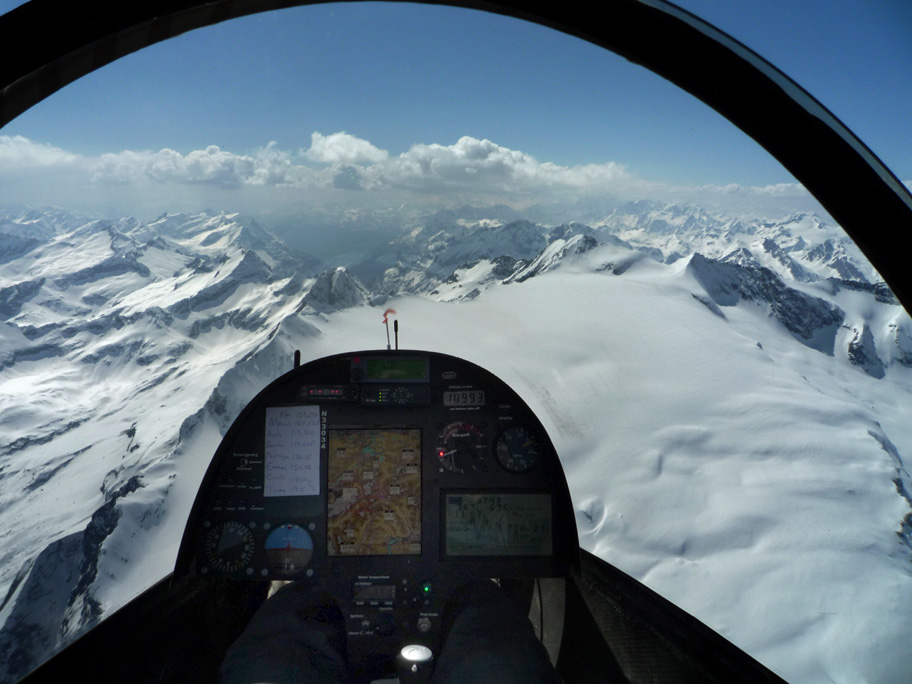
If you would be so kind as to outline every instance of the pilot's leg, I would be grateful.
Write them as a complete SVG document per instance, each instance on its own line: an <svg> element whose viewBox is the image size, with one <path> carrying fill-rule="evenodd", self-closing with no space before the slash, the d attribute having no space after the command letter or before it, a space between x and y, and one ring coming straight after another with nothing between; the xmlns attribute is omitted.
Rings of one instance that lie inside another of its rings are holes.
<svg viewBox="0 0 912 684"><path fill-rule="evenodd" d="M472 583L461 588L451 600L444 616L444 642L431 679L432 684L556 684L561 681L552 666L545 648L535 635L533 627L525 611L490 581L485 580Z"/></svg>
<svg viewBox="0 0 912 684"><path fill-rule="evenodd" d="M295 582L280 589L260 607L242 634L228 650L219 673L219 684L344 684L350 680L345 659L346 654L344 621L340 610L330 594L316 586Z"/></svg>

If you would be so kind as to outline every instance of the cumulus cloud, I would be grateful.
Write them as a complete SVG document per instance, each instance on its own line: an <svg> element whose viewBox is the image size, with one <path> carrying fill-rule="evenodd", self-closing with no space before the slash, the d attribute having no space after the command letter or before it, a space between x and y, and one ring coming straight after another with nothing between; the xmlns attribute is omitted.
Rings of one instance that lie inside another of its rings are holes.
<svg viewBox="0 0 912 684"><path fill-rule="evenodd" d="M244 186L304 186L315 183L315 174L312 169L296 164L292 154L279 148L275 142L271 142L251 155L239 155L212 145L202 150L196 150L184 155L174 150L166 148L159 151L126 151L104 154L88 163L93 183L124 184L148 180L163 184L208 185L229 188Z"/></svg>
<svg viewBox="0 0 912 684"><path fill-rule="evenodd" d="M90 183L122 186L134 183L156 183L164 185L207 185L231 189L243 186L284 186L306 188L366 189L371 190L395 189L444 193L448 191L525 194L546 191L597 189L632 178L622 166L612 163L567 167L539 161L526 153L499 145L491 141L465 136L452 145L417 144L395 158L365 140L343 132L326 135L314 132L310 149L296 156L271 142L253 154L240 155L213 145L184 154L168 148L157 151L124 151L103 154L94 158L83 157L21 138L0 137L0 166L8 169L39 166L43 168L68 166L82 170ZM328 168L314 168L300 162L306 160L330 164Z"/></svg>
<svg viewBox="0 0 912 684"><path fill-rule="evenodd" d="M251 185L260 185L265 186L270 185L295 184L302 179L299 172L301 168L294 164L291 153L280 149L275 141L270 141L266 147L258 150L254 158L254 171L248 181Z"/></svg>
<svg viewBox="0 0 912 684"><path fill-rule="evenodd" d="M622 166L612 163L567 167L540 161L528 154L499 145L489 140L463 136L454 145L426 144L415 144L406 152L384 164L371 167L370 175L375 185L439 192L455 189L484 192L531 193L547 190L566 190L595 189L599 186L629 179L630 175Z"/></svg>
<svg viewBox="0 0 912 684"><path fill-rule="evenodd" d="M327 136L317 132L312 133L311 147L304 154L309 159L316 162L335 164L340 163L348 164L363 163L371 164L382 162L388 158L388 152L378 148L369 142L344 132L338 132Z"/></svg>
<svg viewBox="0 0 912 684"><path fill-rule="evenodd" d="M36 143L22 136L0 136L0 167L19 168L54 167L75 165L81 161L80 156L47 144Z"/></svg>
<svg viewBox="0 0 912 684"><path fill-rule="evenodd" d="M101 155L91 166L93 172L92 180L96 182L129 183L145 178L162 183L197 184L209 184L235 188L246 182L253 182L257 177L257 162L253 157L236 155L212 145L203 150L197 150L185 155L167 148L156 152L144 152L126 151Z"/></svg>
<svg viewBox="0 0 912 684"><path fill-rule="evenodd" d="M571 200L592 195L636 199L645 198L747 207L751 210L791 206L800 211L813 199L798 182L754 187L735 184L692 187L675 187L638 178L621 165L611 162L564 167L485 139L463 136L452 144L416 144L396 156L344 131L327 135L314 132L309 149L290 153L273 141L249 154L238 154L214 145L184 154L172 149L108 153L95 157L83 156L21 137L0 136L0 200L27 197L33 203L52 204L63 200L63 194L88 198L94 192L106 202L131 197L164 205L178 197L197 198L220 204L233 201L226 191L267 205L306 196L317 201L321 193L362 191L359 201L381 202L396 193L399 200L436 198L464 202L526 204L543 199Z"/></svg>

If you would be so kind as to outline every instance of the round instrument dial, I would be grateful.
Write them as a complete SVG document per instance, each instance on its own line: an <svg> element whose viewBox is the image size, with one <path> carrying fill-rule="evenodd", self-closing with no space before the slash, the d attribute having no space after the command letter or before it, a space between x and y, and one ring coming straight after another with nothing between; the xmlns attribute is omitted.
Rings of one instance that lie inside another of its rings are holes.
<svg viewBox="0 0 912 684"><path fill-rule="evenodd" d="M277 527L269 534L264 545L268 562L272 572L277 574L292 575L298 574L306 568L312 558L314 546L313 540L310 534L300 526L292 524L286 524Z"/></svg>
<svg viewBox="0 0 912 684"><path fill-rule="evenodd" d="M498 461L508 472L521 473L529 472L537 466L542 456L542 443L539 434L531 426L517 425L508 428L501 433L496 443L495 450Z"/></svg>
<svg viewBox="0 0 912 684"><path fill-rule="evenodd" d="M483 468L487 457L488 441L482 429L475 425L468 423L453 423L444 428L439 437L437 451L437 456L442 468L455 473L463 473L475 471Z"/></svg>
<svg viewBox="0 0 912 684"><path fill-rule="evenodd" d="M255 543L253 532L243 523L235 521L228 521L215 524L208 529L205 539L205 555L207 564L219 572L236 572L243 569L249 565L254 555Z"/></svg>

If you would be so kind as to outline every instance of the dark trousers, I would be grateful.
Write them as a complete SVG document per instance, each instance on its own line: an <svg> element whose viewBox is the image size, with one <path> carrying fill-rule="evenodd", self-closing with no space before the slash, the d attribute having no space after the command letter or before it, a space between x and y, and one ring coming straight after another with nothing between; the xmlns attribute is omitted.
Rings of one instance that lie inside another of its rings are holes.
<svg viewBox="0 0 912 684"><path fill-rule="evenodd" d="M341 611L328 593L312 585L293 583L283 588L263 604L243 633L227 652L218 680L222 684L347 684L351 681L346 658L344 623ZM473 583L458 590L449 602L443 616L444 641L431 678L431 684L556 684L560 681L549 661L546 650L536 637L532 626L524 612L493 583L485 580Z"/></svg>

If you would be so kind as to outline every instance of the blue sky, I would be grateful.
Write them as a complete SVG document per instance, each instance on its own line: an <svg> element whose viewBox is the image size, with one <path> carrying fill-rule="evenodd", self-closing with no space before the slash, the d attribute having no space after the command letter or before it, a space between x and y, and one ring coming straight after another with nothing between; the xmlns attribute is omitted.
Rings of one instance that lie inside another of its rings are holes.
<svg viewBox="0 0 912 684"><path fill-rule="evenodd" d="M678 5L702 17L756 51L795 80L826 106L852 130L903 180L912 180L912 23L912 2L905 0L678 0Z"/></svg>
<svg viewBox="0 0 912 684"><path fill-rule="evenodd" d="M520 191L528 198L544 188L581 188L590 181L624 196L703 187L781 188L795 181L780 165L719 115L655 75L591 44L532 24L475 11L399 4L358 3L321 5L263 14L192 32L132 55L81 79L0 129L0 203L23 197L33 203L64 203L89 198L113 211L152 211L136 202L141 191L124 190L141 176L146 197L156 189L176 203L239 201L226 190L241 186L274 187L342 187L346 177L366 188L445 193L458 185L461 200L472 198L471 176L505 192ZM905 2L885 0L821 2L682 0L681 5L710 20L781 67L845 121L904 180L912 179L912 10ZM45 199L27 183L61 169L57 190L81 182L79 191ZM414 178L420 164L440 165L436 186Z"/></svg>

